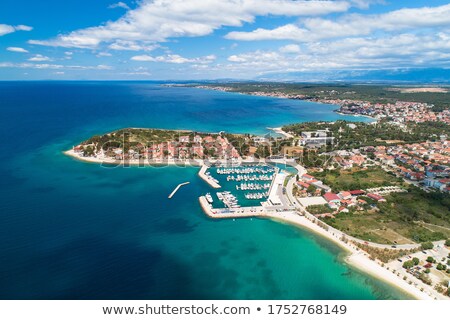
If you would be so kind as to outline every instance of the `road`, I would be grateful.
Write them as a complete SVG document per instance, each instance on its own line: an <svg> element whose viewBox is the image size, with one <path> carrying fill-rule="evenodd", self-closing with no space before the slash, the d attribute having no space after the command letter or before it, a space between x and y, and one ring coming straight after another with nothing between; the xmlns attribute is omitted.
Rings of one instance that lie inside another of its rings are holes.
<svg viewBox="0 0 450 320"><path fill-rule="evenodd" d="M356 238L346 234L339 230L333 228L329 225L329 232L340 236L344 236L348 239L361 244L368 245L372 247L382 249L399 250L403 249L404 250L415 249L420 248L420 244L416 243L407 244L395 245L380 244ZM293 207L298 211L304 214L309 219L313 221L318 219L308 212L305 207L302 206L293 195L293 188L296 182L296 178L294 174L289 180L286 186L286 193L280 195L280 199L282 200L283 204L289 204L289 207ZM288 164L296 168L298 176L300 176L308 172L306 169L300 165L295 163L280 160L278 163ZM443 244L443 241L433 242L435 246Z"/></svg>

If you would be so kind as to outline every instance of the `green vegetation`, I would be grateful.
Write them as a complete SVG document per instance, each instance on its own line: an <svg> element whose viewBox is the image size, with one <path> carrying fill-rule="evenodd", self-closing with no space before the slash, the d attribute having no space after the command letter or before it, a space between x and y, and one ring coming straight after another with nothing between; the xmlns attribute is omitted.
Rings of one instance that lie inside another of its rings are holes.
<svg viewBox="0 0 450 320"><path fill-rule="evenodd" d="M392 250L385 248L382 249L359 243L359 242L352 243L369 254L372 259L378 259L381 261L386 263L392 260L400 258L408 254L410 254L416 252L416 250L415 249L407 250Z"/></svg>
<svg viewBox="0 0 450 320"><path fill-rule="evenodd" d="M318 214L331 213L333 210L327 205L310 205L312 206L308 206L307 210L312 214Z"/></svg>
<svg viewBox="0 0 450 320"><path fill-rule="evenodd" d="M241 155L248 155L250 149L250 145L249 140L250 136L249 135L237 134L233 134L225 133L224 135L228 140L236 149L240 154Z"/></svg>
<svg viewBox="0 0 450 320"><path fill-rule="evenodd" d="M413 93L404 93L397 87L382 85L334 84L311 84L269 83L253 83L233 83L221 84L220 86L229 88L235 92L247 93L254 92L274 92L303 95L309 99L336 99L361 100L376 103L394 103L397 101L404 101L421 102L430 104L434 104L436 112L450 107L450 93L417 92Z"/></svg>
<svg viewBox="0 0 450 320"><path fill-rule="evenodd" d="M370 124L358 122L349 122L340 120L333 123L327 122L312 122L300 123L284 126L283 130L299 135L304 131L311 131L328 129L336 139L333 149L351 149L369 146L373 146L388 145L392 142L400 142L411 143L422 142L428 140L437 140L441 134L445 134L450 135L450 125L443 123L431 122L427 122L415 124L409 124L408 130L404 130L398 126L382 121L375 124Z"/></svg>
<svg viewBox="0 0 450 320"><path fill-rule="evenodd" d="M431 263L435 263L436 261L433 257L429 256L428 256L426 260L427 262Z"/></svg>
<svg viewBox="0 0 450 320"><path fill-rule="evenodd" d="M446 247L447 246L450 246L450 239L447 239L445 242Z"/></svg>
<svg viewBox="0 0 450 320"><path fill-rule="evenodd" d="M338 169L334 170L325 170L322 172L317 172L313 175L318 179L322 180L327 185L328 185L336 192L347 190L365 189L370 188L396 185L401 186L403 183L402 179L398 178L378 167L372 167L365 170L358 169L346 170L342 170Z"/></svg>
<svg viewBox="0 0 450 320"><path fill-rule="evenodd" d="M448 196L441 194L426 193L420 189L411 186L408 193L396 193L386 196L387 202L377 204L378 211L365 211L354 213L339 213L333 218L323 218L323 221L340 230L348 234L365 240L388 244L405 243L412 241L420 243L425 242L421 245L425 250L432 247L431 241L446 239L450 238L450 230L442 228L437 231L433 230L432 225L450 228L450 205ZM428 224L420 225L416 221L423 221Z"/></svg>
<svg viewBox="0 0 450 320"><path fill-rule="evenodd" d="M407 260L409 261L405 261L403 264L403 268L408 269L412 268L415 264L414 264L413 260Z"/></svg>
<svg viewBox="0 0 450 320"><path fill-rule="evenodd" d="M110 148L123 148L125 153L130 149L133 148L139 149L145 146L149 146L154 143L160 143L175 140L182 135L193 135L193 132L185 132L169 130L149 129L127 128L102 135L96 135L85 141L81 144L91 144L96 146L97 151L103 150L107 150Z"/></svg>

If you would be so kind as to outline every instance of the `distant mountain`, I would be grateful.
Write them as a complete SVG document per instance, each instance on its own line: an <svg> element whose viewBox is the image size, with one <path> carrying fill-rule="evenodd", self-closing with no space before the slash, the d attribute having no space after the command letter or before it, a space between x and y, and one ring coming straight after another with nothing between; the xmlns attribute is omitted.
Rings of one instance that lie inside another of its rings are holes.
<svg viewBox="0 0 450 320"><path fill-rule="evenodd" d="M310 82L326 82L335 81L358 82L390 82L413 83L450 83L450 69L426 68L428 69L400 69L378 70L346 70L336 71L314 72L296 72L276 73L264 74L254 79L258 81L269 81Z"/></svg>

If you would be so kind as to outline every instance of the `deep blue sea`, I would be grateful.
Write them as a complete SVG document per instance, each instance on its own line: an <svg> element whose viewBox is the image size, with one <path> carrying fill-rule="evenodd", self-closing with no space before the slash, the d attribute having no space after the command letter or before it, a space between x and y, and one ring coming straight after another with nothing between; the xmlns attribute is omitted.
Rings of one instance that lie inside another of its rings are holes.
<svg viewBox="0 0 450 320"><path fill-rule="evenodd" d="M331 112L336 107L299 101L248 96L189 88L167 88L155 83L129 82L0 82L0 126L2 141L0 152L0 299L406 299L406 295L377 280L352 269L342 261L344 253L335 245L304 230L267 220L251 219L212 221L203 214L198 203L198 196L212 190L197 177L197 168L106 168L99 165L76 161L63 155L62 151L93 135L124 127L148 127L210 131L265 133L267 128L295 122L346 118ZM179 182L191 181L170 200L166 197Z"/></svg>

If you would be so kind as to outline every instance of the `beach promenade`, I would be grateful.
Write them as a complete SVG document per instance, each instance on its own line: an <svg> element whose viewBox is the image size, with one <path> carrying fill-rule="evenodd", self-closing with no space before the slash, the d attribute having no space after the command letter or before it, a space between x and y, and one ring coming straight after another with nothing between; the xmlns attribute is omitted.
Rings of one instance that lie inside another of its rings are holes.
<svg viewBox="0 0 450 320"><path fill-rule="evenodd" d="M431 300L435 299L446 300L449 298L435 292L428 288L423 284L418 283L415 281L411 284L404 280L394 272L384 267L381 261L371 260L368 254L349 241L343 241L339 234L335 234L324 229L314 222L294 210L279 210L262 207L253 207L233 209L215 209L209 204L204 196L199 198L200 204L205 214L212 219L217 219L260 218L264 218L273 220L279 222L294 225L313 232L318 235L324 237L338 245L350 254L345 258L345 262L360 270L386 282L409 294L416 299L423 300Z"/></svg>

